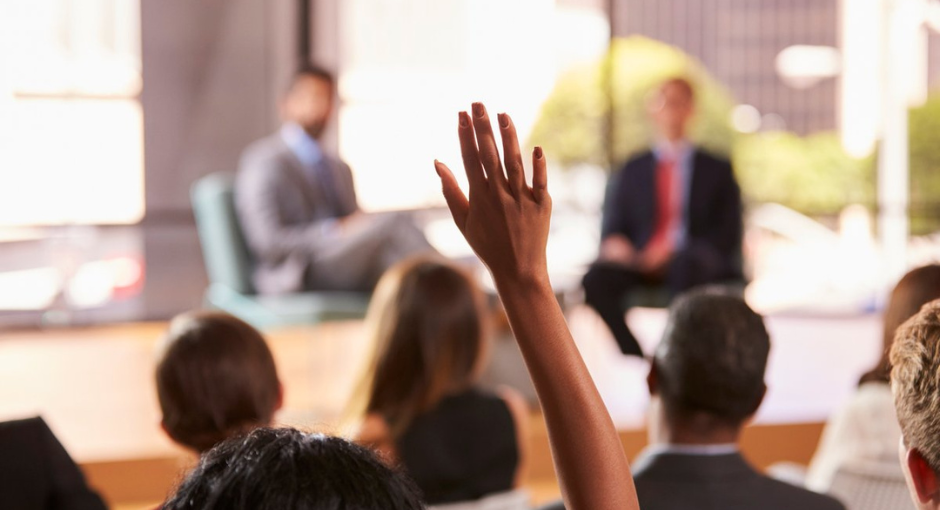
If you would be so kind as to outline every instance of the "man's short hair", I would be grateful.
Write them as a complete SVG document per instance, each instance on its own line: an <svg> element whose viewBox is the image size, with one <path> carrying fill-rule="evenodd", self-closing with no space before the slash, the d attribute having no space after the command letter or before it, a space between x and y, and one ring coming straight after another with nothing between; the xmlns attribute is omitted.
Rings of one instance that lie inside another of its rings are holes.
<svg viewBox="0 0 940 510"><path fill-rule="evenodd" d="M940 472L940 314L940 299L926 304L921 311L899 327L890 354L891 370L891 383L898 418L906 446L917 450L935 471Z"/></svg>
<svg viewBox="0 0 940 510"><path fill-rule="evenodd" d="M691 102L695 100L695 88L690 80L681 76L676 76L668 79L661 83L659 90L661 91L670 86L676 86L683 90Z"/></svg>
<svg viewBox="0 0 940 510"><path fill-rule="evenodd" d="M296 70L291 80L291 87L302 78L311 77L322 80L330 84L331 86L335 84L335 78L332 72L325 67L312 63L305 63Z"/></svg>
<svg viewBox="0 0 940 510"><path fill-rule="evenodd" d="M199 452L205 451L227 437L270 423L281 399L281 388L272 354L260 333L245 322L226 314L211 312L198 312L182 315L174 319L163 341L156 369L156 384L164 428L174 441Z"/></svg>
<svg viewBox="0 0 940 510"><path fill-rule="evenodd" d="M712 290L697 290L680 296L671 307L664 336L656 351L655 358L658 391L668 417L677 418L703 413L726 425L737 426L756 412L765 391L764 377L770 345L769 338L761 316L753 311L741 298L719 294Z"/></svg>

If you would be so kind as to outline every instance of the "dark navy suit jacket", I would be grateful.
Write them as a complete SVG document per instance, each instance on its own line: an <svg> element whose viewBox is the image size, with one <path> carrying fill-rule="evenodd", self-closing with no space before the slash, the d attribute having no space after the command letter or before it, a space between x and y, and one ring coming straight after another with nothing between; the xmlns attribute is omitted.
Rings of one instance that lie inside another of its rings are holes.
<svg viewBox="0 0 940 510"><path fill-rule="evenodd" d="M686 228L685 249L693 251L708 250L714 252L727 262L724 277L740 276L740 255L742 232L742 211L740 189L735 180L731 164L726 160L720 159L695 148L691 161L691 183L688 187L688 199L684 205L684 215ZM655 227L657 206L656 179L657 160L652 152L646 152L630 160L623 169L612 177L609 185L603 213L602 238L618 233L628 238L635 247L641 249L650 241Z"/></svg>
<svg viewBox="0 0 940 510"><path fill-rule="evenodd" d="M642 457L635 462L633 468L634 480L640 508L646 510L844 510L843 505L831 497L813 492L764 476L752 468L739 453L706 456L661 453ZM545 506L540 510L564 510L564 505L560 502Z"/></svg>

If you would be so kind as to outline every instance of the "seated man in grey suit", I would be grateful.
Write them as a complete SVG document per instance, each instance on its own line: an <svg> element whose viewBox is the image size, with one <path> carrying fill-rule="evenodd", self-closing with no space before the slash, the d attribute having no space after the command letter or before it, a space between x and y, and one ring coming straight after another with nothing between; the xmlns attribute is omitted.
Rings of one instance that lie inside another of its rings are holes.
<svg viewBox="0 0 940 510"><path fill-rule="evenodd" d="M281 113L284 123L279 131L250 145L242 154L235 192L236 207L241 225L254 262L254 284L259 293L273 294L311 290L371 290L385 269L409 255L432 250L423 234L406 214L362 214L359 209L350 168L339 159L326 153L318 141L331 114L334 100L334 80L329 71L308 64L296 73L281 105Z"/></svg>
<svg viewBox="0 0 940 510"><path fill-rule="evenodd" d="M769 338L762 319L739 298L700 291L693 291L678 298L671 308L663 339L657 348L648 378L651 399L648 428L651 444L633 464L633 473L640 506L644 510L682 510L691 508L725 510L839 510L844 508L837 500L766 477L752 468L739 452L738 443L743 426L756 412L765 394L764 376L770 345Z"/></svg>

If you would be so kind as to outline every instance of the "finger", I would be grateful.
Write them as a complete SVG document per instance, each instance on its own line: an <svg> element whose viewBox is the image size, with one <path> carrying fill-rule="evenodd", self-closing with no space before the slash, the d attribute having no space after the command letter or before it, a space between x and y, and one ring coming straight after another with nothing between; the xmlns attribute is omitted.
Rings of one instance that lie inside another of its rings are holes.
<svg viewBox="0 0 940 510"><path fill-rule="evenodd" d="M508 190L508 184L502 168L497 147L492 129L491 123L483 103L473 103L472 108L474 116L472 124L476 134L477 143L479 150L479 158L490 184L494 184Z"/></svg>
<svg viewBox="0 0 940 510"><path fill-rule="evenodd" d="M547 185L547 169L546 160L542 148L537 146L533 151L533 185L532 187L533 195L538 203L542 203L548 198Z"/></svg>
<svg viewBox="0 0 940 510"><path fill-rule="evenodd" d="M498 122L500 127L504 159L504 166L506 171L509 187L512 193L516 197L521 197L522 193L526 191L526 183L523 164L515 127L509 115L502 113L498 115Z"/></svg>
<svg viewBox="0 0 940 510"><path fill-rule="evenodd" d="M463 111L458 114L459 119L458 132L463 162L468 179L471 192L475 189L485 188L487 185L482 166L480 162L478 150L473 126L469 114Z"/></svg>
<svg viewBox="0 0 940 510"><path fill-rule="evenodd" d="M467 219L469 212L469 203L463 192L460 188L453 174L448 167L435 159L435 168L442 182L442 191L455 223L460 231L464 232Z"/></svg>

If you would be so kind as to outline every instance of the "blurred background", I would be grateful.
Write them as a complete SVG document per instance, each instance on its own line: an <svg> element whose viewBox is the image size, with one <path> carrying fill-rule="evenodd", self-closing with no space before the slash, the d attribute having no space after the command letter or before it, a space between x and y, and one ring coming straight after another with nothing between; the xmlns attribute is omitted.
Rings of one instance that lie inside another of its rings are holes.
<svg viewBox="0 0 940 510"><path fill-rule="evenodd" d="M698 87L692 141L732 160L745 200L744 256L748 303L766 316L774 344L767 372L768 397L743 443L749 457L762 469L778 461L809 462L826 418L854 392L859 377L881 354L880 316L888 290L906 270L940 260L940 0L0 0L0 419L41 414L114 508L153 508L177 479L186 456L161 433L153 382L153 349L170 316L202 306L209 280L193 213L191 189L204 175L235 172L246 145L279 129L278 101L298 65L312 60L336 71L339 103L322 143L351 165L361 205L368 211L415 210L437 250L458 260L472 255L445 210L432 160L460 167L455 113L483 100L491 112L510 112L526 147L545 146L555 207L548 250L551 274L579 348L629 451L635 454L645 443L646 365L620 355L604 324L580 300L580 278L598 253L601 212L608 176L653 138L645 107L651 91L666 77L685 75ZM369 344L360 320L302 325L265 331L289 387L281 422L329 430L338 422ZM535 398L511 335L506 330L497 342L488 381L509 384ZM537 453L529 483L540 502L558 496L543 426L532 434ZM633 308L627 319L649 353L666 322L664 309Z"/></svg>
<svg viewBox="0 0 940 510"><path fill-rule="evenodd" d="M557 205L550 253L555 274L573 280L595 256L606 176L650 140L643 101L659 80L681 72L700 85L695 141L732 159L746 200L747 224L745 246L749 302L763 312L861 314L877 311L885 288L909 267L940 259L940 37L940 2L922 0L167 0L0 0L0 327L163 319L200 304L206 279L190 206L189 187L203 174L235 170L242 147L278 127L277 99L297 64L310 58L333 68L339 76L340 105L327 140L353 168L362 205L369 211L442 207L431 160L459 163L453 113L480 99L493 110L511 112L528 145L546 146ZM447 254L467 253L453 229L432 222L428 234Z"/></svg>

